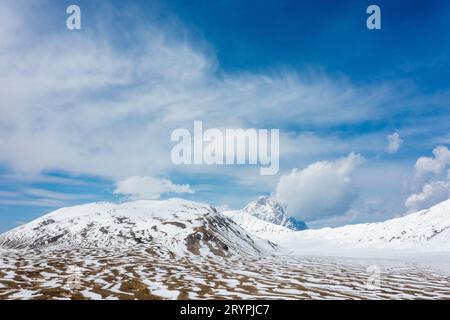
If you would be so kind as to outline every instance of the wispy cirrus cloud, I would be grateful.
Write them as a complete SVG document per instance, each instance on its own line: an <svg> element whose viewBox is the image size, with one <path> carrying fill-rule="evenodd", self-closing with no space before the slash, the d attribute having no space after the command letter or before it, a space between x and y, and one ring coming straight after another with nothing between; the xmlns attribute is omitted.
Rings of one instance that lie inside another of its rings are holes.
<svg viewBox="0 0 450 320"><path fill-rule="evenodd" d="M48 207L52 208L65 206L64 205L65 203L61 201L57 200L49 199L0 199L0 205L5 206L10 206L41 207Z"/></svg>
<svg viewBox="0 0 450 320"><path fill-rule="evenodd" d="M0 205L17 206L27 206L50 207L56 207L61 206L79 201L92 201L96 200L94 195L88 194L79 194L72 192L65 193L61 192L50 191L46 189L36 188L20 188L13 191L0 191Z"/></svg>
<svg viewBox="0 0 450 320"><path fill-rule="evenodd" d="M86 194L66 193L51 191L45 189L33 188L27 188L23 190L22 189L21 194L34 197L45 198L62 201L86 200L95 200L95 195Z"/></svg>
<svg viewBox="0 0 450 320"><path fill-rule="evenodd" d="M117 46L117 39L100 27L77 34L69 31L55 32L47 25L16 35L14 44L3 44L0 53L0 86L3 92L0 107L0 147L8 152L0 152L0 161L18 172L40 172L44 170L57 170L98 175L117 180L136 175L151 175L174 170L169 160L171 144L169 139L171 130L189 125L196 119L201 119L211 127L285 126L302 125L325 127L369 121L382 116L379 106L388 103L396 89L389 85L356 86L346 79L332 79L320 74L301 75L291 70L266 73L228 73L221 70L213 56L191 40L180 38L169 28L143 20L141 25L133 23L127 33L128 41L135 40L133 47ZM7 3L1 3L19 17L25 8ZM119 25L130 20L140 20L124 13ZM22 30L6 23L4 27L11 30ZM97 24L101 26L107 19L98 17ZM28 24L39 18L37 9L36 14ZM20 46L20 51L11 49Z"/></svg>

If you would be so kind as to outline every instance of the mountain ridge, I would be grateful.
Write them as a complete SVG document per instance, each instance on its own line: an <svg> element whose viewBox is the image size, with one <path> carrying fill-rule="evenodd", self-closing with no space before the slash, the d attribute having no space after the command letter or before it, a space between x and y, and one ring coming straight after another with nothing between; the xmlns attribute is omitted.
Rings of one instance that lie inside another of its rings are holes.
<svg viewBox="0 0 450 320"><path fill-rule="evenodd" d="M31 222L0 235L0 246L8 248L89 247L104 247L127 248L139 245L149 246L156 250L166 250L176 254L192 253L198 255L210 255L227 256L244 253L257 255L277 247L268 241L259 239L249 234L230 219L217 212L215 208L206 204L174 198L167 200L141 200L119 204L100 202L58 209Z"/></svg>
<svg viewBox="0 0 450 320"><path fill-rule="evenodd" d="M450 251L450 199L427 209L382 222L349 225L340 227L297 231L258 218L247 211L239 210L218 212L214 207L206 204L174 198L167 200L143 200L119 204L101 202L59 209L1 235L0 236L0 247L9 248L42 248L63 246L68 247L131 247L137 245L149 245L154 250L167 251L176 254L185 254L227 256L246 254L258 255L268 253L289 251L298 254L322 254L334 252L376 249L387 250L391 249L442 252Z"/></svg>

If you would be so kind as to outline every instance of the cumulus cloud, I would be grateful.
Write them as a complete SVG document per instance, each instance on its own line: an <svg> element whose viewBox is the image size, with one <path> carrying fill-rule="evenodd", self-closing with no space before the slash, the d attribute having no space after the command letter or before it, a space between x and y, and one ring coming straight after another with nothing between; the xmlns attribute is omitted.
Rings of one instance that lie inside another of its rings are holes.
<svg viewBox="0 0 450 320"><path fill-rule="evenodd" d="M159 199L162 194L169 193L183 194L187 193L194 194L189 185L179 185L174 183L167 179L160 179L152 177L133 176L133 177L128 178L117 182L114 194L118 194L123 195L132 200L143 199Z"/></svg>
<svg viewBox="0 0 450 320"><path fill-rule="evenodd" d="M357 195L354 187L352 183L352 174L355 168L364 161L363 157L358 154L352 153L345 157L337 160L333 162L329 161L322 161L314 163L301 170L295 169L290 173L281 177L276 188L276 198L282 203L286 205L288 213L295 217L308 222L345 214L349 210Z"/></svg>
<svg viewBox="0 0 450 320"><path fill-rule="evenodd" d="M416 162L415 166L416 174L416 178L421 186L419 190L411 195L406 199L405 204L409 211L415 211L427 208L440 202L450 198L450 170L447 169L450 164L450 152L446 146L438 146L433 151L433 157L420 157Z"/></svg>
<svg viewBox="0 0 450 320"><path fill-rule="evenodd" d="M400 135L396 132L387 136L388 140L388 147L387 149L388 153L396 153L399 149L403 141L400 137Z"/></svg>
<svg viewBox="0 0 450 320"><path fill-rule="evenodd" d="M433 151L434 157L420 157L416 162L415 167L417 176L422 176L428 173L435 174L435 175L442 174L450 163L450 151L447 147L443 146L437 146Z"/></svg>
<svg viewBox="0 0 450 320"><path fill-rule="evenodd" d="M405 202L405 206L411 211L415 211L423 209L428 208L438 203L450 198L450 181L434 181L424 185L421 191L417 193L410 195Z"/></svg>

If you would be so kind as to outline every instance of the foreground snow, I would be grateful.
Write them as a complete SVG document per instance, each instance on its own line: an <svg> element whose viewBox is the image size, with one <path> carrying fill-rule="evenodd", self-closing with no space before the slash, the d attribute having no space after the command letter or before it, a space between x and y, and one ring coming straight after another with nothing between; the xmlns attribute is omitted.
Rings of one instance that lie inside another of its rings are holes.
<svg viewBox="0 0 450 320"><path fill-rule="evenodd" d="M66 250L0 249L0 299L202 299L407 299L450 299L449 275L423 265L394 261L370 259L316 258L265 255L257 258L246 255L235 257L188 255L172 256L147 250L141 247L118 250L111 249L85 248Z"/></svg>

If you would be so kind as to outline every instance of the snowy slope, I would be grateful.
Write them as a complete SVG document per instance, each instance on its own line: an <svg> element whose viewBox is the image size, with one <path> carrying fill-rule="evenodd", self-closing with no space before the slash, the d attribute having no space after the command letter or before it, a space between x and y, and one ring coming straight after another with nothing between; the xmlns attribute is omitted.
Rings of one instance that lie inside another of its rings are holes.
<svg viewBox="0 0 450 320"><path fill-rule="evenodd" d="M0 246L11 248L74 247L127 248L139 245L149 246L153 250L168 250L176 254L191 253L203 255L213 254L223 256L242 253L257 254L267 251L273 250L273 245L264 240L251 236L231 220L219 213L212 207L208 205L179 199L171 199L162 201L152 201L144 200L120 204L108 203L95 203L59 209L0 236Z"/></svg>
<svg viewBox="0 0 450 320"><path fill-rule="evenodd" d="M286 234L294 234L296 231L283 226L272 223L258 218L244 211L237 210L235 211L225 211L221 213L228 217L245 230L250 233L259 237L267 239L277 239L277 235Z"/></svg>
<svg viewBox="0 0 450 320"><path fill-rule="evenodd" d="M450 199L429 209L406 215L402 217L388 220L383 222L351 225L337 228L327 228L312 230L295 231L260 219L243 210L239 211L226 211L222 213L230 218L248 232L254 235L278 244L281 248L286 249L296 254L309 255L339 255L372 256L383 253L379 256L394 256L400 252L416 254L422 252L433 253L450 252Z"/></svg>
<svg viewBox="0 0 450 320"><path fill-rule="evenodd" d="M274 199L270 197L264 196L260 196L258 199L248 204L242 211L247 213L259 219L278 225L285 227L292 230L303 230L308 228L305 223L296 220L286 214L281 204L280 204Z"/></svg>
<svg viewBox="0 0 450 320"><path fill-rule="evenodd" d="M398 218L388 220L383 222L351 225L337 228L326 228L315 230L308 230L293 232L281 232L276 228L272 227L272 232L268 232L270 227L256 227L245 218L236 218L235 221L252 233L257 234L297 253L310 254L323 254L338 253L345 251L362 252L369 253L368 249L378 249L386 252L391 249L421 252L450 252L450 199L429 209L417 212ZM260 231L263 229L268 231Z"/></svg>

